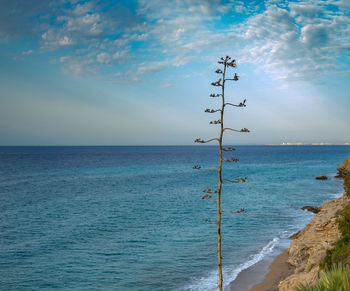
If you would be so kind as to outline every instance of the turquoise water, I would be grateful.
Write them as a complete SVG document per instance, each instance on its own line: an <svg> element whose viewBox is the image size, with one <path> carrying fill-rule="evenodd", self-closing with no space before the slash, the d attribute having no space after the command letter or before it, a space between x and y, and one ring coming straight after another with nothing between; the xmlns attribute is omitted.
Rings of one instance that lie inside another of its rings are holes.
<svg viewBox="0 0 350 291"><path fill-rule="evenodd" d="M215 290L217 281L216 264L216 203L200 199L207 185L214 189L218 179L214 172L192 170L192 165L216 166L217 151L215 147L185 146L181 147L0 147L0 290L64 289L69 290ZM342 194L342 181L334 179L323 181L315 181L315 176L325 174L331 177L336 173L335 169L350 153L350 146L238 146L234 155L241 160L238 164L226 163L224 173L226 178L234 178L239 175L248 177L248 182L241 184L225 184L223 190L223 210L237 210L243 207L248 211L244 214L223 214L223 262L226 283L234 279L239 271L258 261L278 247L289 235L302 227L312 218L312 214L299 210L303 205L317 205Z"/></svg>

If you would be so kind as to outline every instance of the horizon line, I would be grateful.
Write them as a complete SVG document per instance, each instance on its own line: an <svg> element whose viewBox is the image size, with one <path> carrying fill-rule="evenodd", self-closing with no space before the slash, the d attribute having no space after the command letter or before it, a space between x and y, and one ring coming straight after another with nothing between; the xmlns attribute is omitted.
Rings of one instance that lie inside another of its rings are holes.
<svg viewBox="0 0 350 291"><path fill-rule="evenodd" d="M155 147L178 146L218 146L214 144L201 145L193 144L194 145L188 144L171 144L159 145L156 144L152 145L144 144L140 144L118 145L119 144L111 145L92 145L94 144L86 145L82 145L76 144L72 145L58 144L51 145L39 144L31 145L0 145L0 147L135 147L139 146L146 147ZM349 142L344 143L284 143L276 144L272 143L266 144L225 144L222 146L350 146Z"/></svg>

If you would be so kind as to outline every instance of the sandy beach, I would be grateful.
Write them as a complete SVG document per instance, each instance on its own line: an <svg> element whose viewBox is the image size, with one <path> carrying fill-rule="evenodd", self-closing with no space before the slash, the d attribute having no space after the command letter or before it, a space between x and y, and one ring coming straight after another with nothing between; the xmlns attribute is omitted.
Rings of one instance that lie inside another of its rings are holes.
<svg viewBox="0 0 350 291"><path fill-rule="evenodd" d="M252 291L263 291L274 290L272 291L278 290L278 285L280 281L281 281L293 273L294 269L292 266L287 263L288 255L287 250L285 250L278 256L276 258L272 263L269 268L269 272L264 279L264 281L254 286L249 290Z"/></svg>
<svg viewBox="0 0 350 291"><path fill-rule="evenodd" d="M272 255L267 258L248 268L242 271L233 282L230 283L229 290L232 291L272 291L278 290L277 285L278 287L279 282L287 277L292 274L294 268L286 262L288 257L287 249L279 250L279 256Z"/></svg>

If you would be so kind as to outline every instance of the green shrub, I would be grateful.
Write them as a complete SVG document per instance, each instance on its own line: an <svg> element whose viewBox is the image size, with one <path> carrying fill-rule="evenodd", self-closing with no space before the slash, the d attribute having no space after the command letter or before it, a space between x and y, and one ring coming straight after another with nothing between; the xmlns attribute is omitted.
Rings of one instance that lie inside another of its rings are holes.
<svg viewBox="0 0 350 291"><path fill-rule="evenodd" d="M308 285L310 284L305 285L300 283L298 287L295 288L296 291L350 291L350 268L348 267L342 266L334 266L328 271L322 272L321 276L315 285Z"/></svg>
<svg viewBox="0 0 350 291"><path fill-rule="evenodd" d="M337 220L339 227L339 229L343 235L342 238L337 241L332 249L327 250L326 256L322 263L320 264L320 268L326 270L330 269L334 264L338 265L341 264L350 266L350 203L346 207L337 213ZM350 176L346 176L344 182L345 193L350 197Z"/></svg>
<svg viewBox="0 0 350 291"><path fill-rule="evenodd" d="M347 175L344 179L344 187L346 195L350 198L350 175Z"/></svg>
<svg viewBox="0 0 350 291"><path fill-rule="evenodd" d="M329 270L335 265L346 265L350 267L350 234L347 234L337 241L332 249L327 250L326 256L322 263L320 264L320 268L325 270Z"/></svg>
<svg viewBox="0 0 350 291"><path fill-rule="evenodd" d="M339 214L338 219L339 229L343 235L350 234L350 204L348 204Z"/></svg>

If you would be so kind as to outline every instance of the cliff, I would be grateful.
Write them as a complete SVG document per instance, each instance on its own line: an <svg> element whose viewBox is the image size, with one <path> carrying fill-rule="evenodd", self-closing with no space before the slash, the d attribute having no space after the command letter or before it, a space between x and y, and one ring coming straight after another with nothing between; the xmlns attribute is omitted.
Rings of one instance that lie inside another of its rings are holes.
<svg viewBox="0 0 350 291"><path fill-rule="evenodd" d="M338 174L337 177L346 177L344 176L350 175L350 156L336 169L338 170Z"/></svg>
<svg viewBox="0 0 350 291"><path fill-rule="evenodd" d="M294 273L279 283L278 287L280 291L288 291L293 290L300 282L305 283L313 283L316 281L319 269L319 265L325 257L327 249L332 248L333 245L341 236L335 217L337 211L343 209L348 202L347 196L343 195L342 197L329 201L322 205L319 212L306 227L291 237L293 240L288 250L289 257L287 261L289 264L295 267Z"/></svg>

